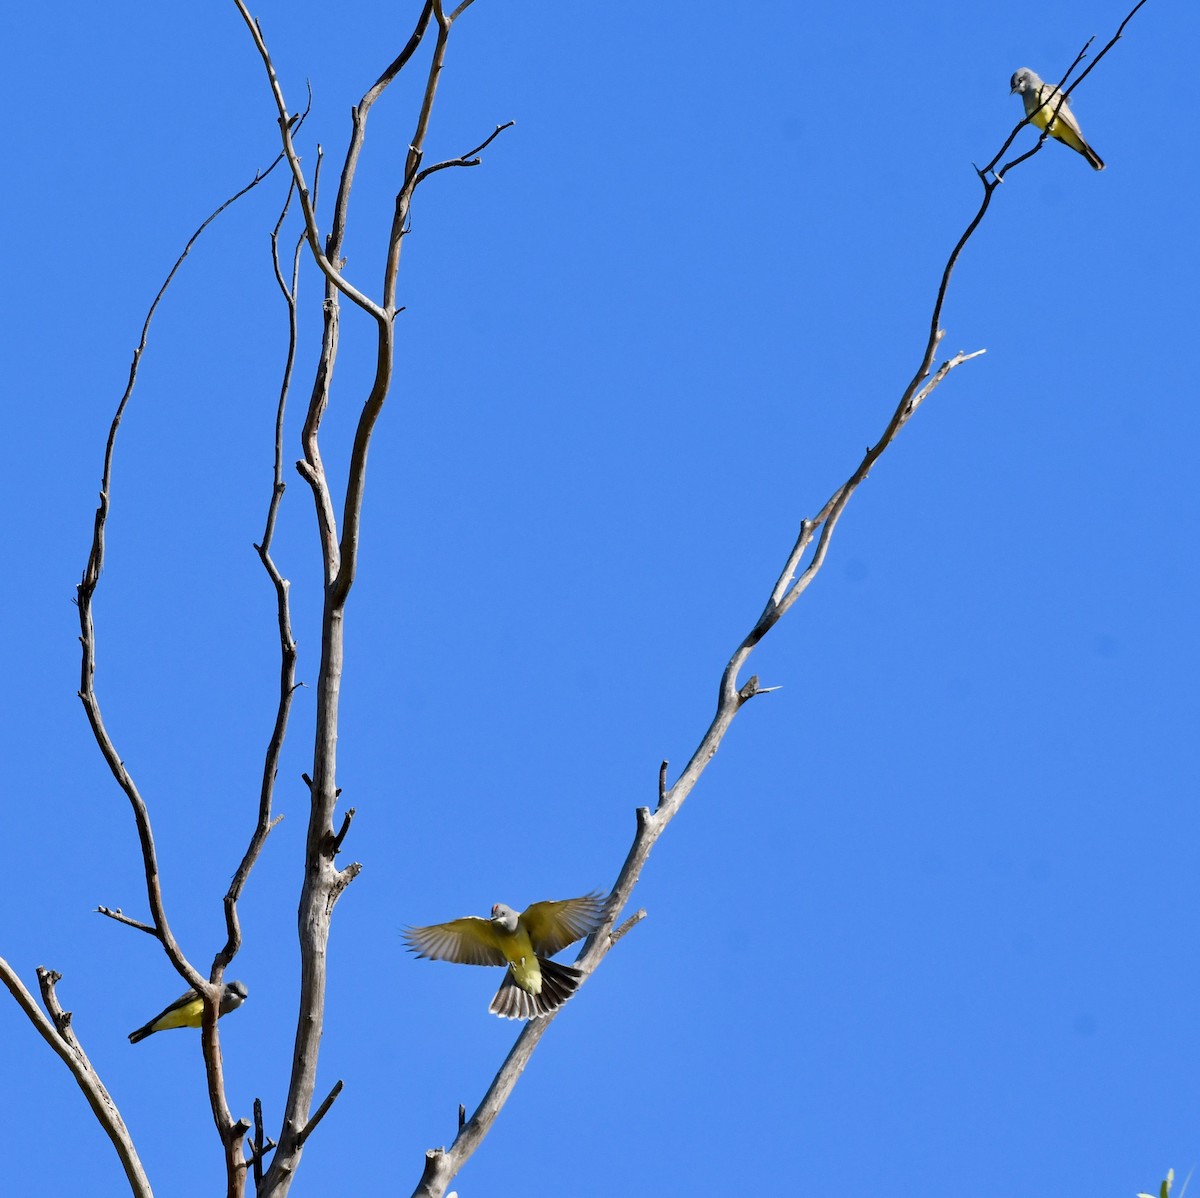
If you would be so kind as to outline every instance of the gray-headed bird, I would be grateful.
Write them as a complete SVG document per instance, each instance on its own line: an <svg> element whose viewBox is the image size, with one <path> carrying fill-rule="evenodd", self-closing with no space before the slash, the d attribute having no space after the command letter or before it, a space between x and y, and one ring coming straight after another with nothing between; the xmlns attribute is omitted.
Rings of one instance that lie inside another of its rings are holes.
<svg viewBox="0 0 1200 1198"><path fill-rule="evenodd" d="M190 988L187 992L143 1026L128 1035L129 1041L135 1044L156 1032L173 1028L202 1026L203 1001L195 989ZM247 996L247 989L241 981L236 981L225 984L219 1006L219 1016L223 1016L241 1005Z"/></svg>
<svg viewBox="0 0 1200 1198"><path fill-rule="evenodd" d="M519 914L505 904L494 904L490 919L472 916L430 926L406 928L403 935L410 949L419 957L465 964L506 966L505 976L488 1010L507 1019L535 1019L552 1013L572 996L583 978L581 970L549 960L552 955L594 931L605 917L605 899L597 892L577 898L534 903Z"/></svg>
<svg viewBox="0 0 1200 1198"><path fill-rule="evenodd" d="M1049 135L1081 154L1095 170L1104 170L1105 163L1084 139L1078 122L1059 88L1045 83L1034 71L1021 67L1011 78L1011 94L1019 94L1022 98L1026 115L1040 129L1048 129Z"/></svg>

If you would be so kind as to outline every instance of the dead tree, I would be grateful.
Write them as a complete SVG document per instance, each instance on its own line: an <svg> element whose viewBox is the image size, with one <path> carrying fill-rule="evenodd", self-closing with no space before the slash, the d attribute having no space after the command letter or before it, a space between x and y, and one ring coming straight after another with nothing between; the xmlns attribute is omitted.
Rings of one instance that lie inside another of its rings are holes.
<svg viewBox="0 0 1200 1198"><path fill-rule="evenodd" d="M148 920L133 919L117 909L99 908L103 914L155 938L179 976L205 999L201 1039L209 1099L221 1144L230 1198L246 1192L248 1177L258 1195L286 1195L300 1167L304 1146L342 1089L342 1081L322 1096L316 1082L327 978L327 952L336 902L361 869L358 863L337 864L356 811L339 807L336 754L348 601L357 575L369 446L393 382L399 272L412 209L423 184L438 172L475 166L513 122L501 123L455 158L427 162L426 146L443 66L471 0L448 11L439 0L423 3L410 39L353 109L350 135L336 184L322 183L323 158L308 172L297 145L307 133L304 114L289 107L263 31L241 0L233 0L262 63L282 146L277 162L214 212L188 243L149 310L107 441L92 546L78 591L82 654L79 694L98 747L134 813L144 871ZM133 394L152 319L177 270L212 219L278 168L291 176L273 243L276 276L292 332L277 401L273 488L258 552L275 593L278 625L279 677L277 709L264 760L256 820L224 900L225 938L204 970L186 956L174 934L164 898L152 825L153 802L142 795L105 723L96 682L96 633L93 602L103 571L113 467L121 421ZM297 350L297 279L305 255L323 279L321 344L309 392L297 471L310 491L324 572L312 769L305 777L310 799L299 908L301 981L293 1060L278 1128L269 1138L257 1102L253 1121L231 1110L225 1092L217 1008L226 975L243 944L238 902L275 824L273 789L298 677L289 588L270 552L285 488L284 414ZM616 875L604 925L586 941L576 964L589 975L646 912L624 913L652 850L701 777L737 714L753 699L773 689L743 676L752 651L803 595L825 563L838 521L876 463L951 371L984 353L980 348L939 358L943 308L955 265L986 217L1001 182L1043 148L1045 133L1031 150L999 164L1028 118L1019 123L978 176L982 190L978 209L948 255L930 313L927 336L877 438L824 503L800 524L757 619L738 644L720 676L716 710L687 764L672 782L666 761L658 768L658 803L637 809L633 842ZM410 144L396 188L381 281L374 287L346 272L343 252L356 173L371 112L391 84L406 70L425 72ZM44 1013L8 964L0 960L0 975L33 1025L71 1071L120 1157L133 1194L152 1193L127 1128L80 1045L54 991L59 974L38 970ZM321 433L338 353L341 312L347 303L366 315L374 331L374 379L359 403L343 495L334 495L323 458ZM430 1198L441 1195L488 1132L556 1014L526 1024L474 1112L461 1114L457 1137L448 1147L428 1150L413 1193ZM1113 37L1076 77L1086 46L1059 84L1068 95L1109 51L1145 0L1140 0ZM290 256L278 252L284 218L295 204L303 230Z"/></svg>

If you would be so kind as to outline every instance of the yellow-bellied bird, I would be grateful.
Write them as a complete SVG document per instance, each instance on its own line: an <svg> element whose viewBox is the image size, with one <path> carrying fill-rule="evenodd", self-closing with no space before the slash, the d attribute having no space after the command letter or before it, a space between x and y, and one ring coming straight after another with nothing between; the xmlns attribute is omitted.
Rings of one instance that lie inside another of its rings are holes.
<svg viewBox="0 0 1200 1198"><path fill-rule="evenodd" d="M593 893L578 898L534 903L519 914L505 904L494 904L490 919L472 916L430 926L405 928L404 939L418 957L466 964L506 966L505 976L488 1010L498 1016L511 1019L532 1019L550 1014L570 998L582 981L582 971L548 959L555 953L594 931L602 922L605 911L604 895Z"/></svg>
<svg viewBox="0 0 1200 1198"><path fill-rule="evenodd" d="M1019 94L1023 101L1026 115L1040 130L1049 127L1049 135L1081 154L1095 170L1103 170L1106 164L1084 139L1078 122L1058 87L1045 83L1034 71L1021 67L1011 78L1011 94Z"/></svg>
<svg viewBox="0 0 1200 1198"><path fill-rule="evenodd" d="M187 992L143 1026L129 1034L129 1042L137 1043L153 1033L173 1028L202 1026L203 1001L195 989L190 988ZM219 1016L223 1016L241 1005L247 996L247 989L241 981L236 981L225 984L219 1006Z"/></svg>

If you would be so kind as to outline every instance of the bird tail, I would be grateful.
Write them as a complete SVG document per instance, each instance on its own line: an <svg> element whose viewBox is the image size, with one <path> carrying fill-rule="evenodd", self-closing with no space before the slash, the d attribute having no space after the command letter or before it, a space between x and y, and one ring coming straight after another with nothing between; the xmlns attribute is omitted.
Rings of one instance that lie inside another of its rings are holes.
<svg viewBox="0 0 1200 1198"><path fill-rule="evenodd" d="M1105 169L1105 163L1095 151L1085 141L1083 144L1083 152L1086 159L1093 168L1098 171Z"/></svg>
<svg viewBox="0 0 1200 1198"><path fill-rule="evenodd" d="M148 1024L130 1033L128 1037L130 1043L135 1044L152 1034L153 1029L152 1024Z"/></svg>
<svg viewBox="0 0 1200 1198"><path fill-rule="evenodd" d="M539 956L542 984L540 995L532 995L517 984L511 969L506 969L504 979L489 1008L489 1012L504 1018L529 1020L551 1014L567 1001L577 990L584 976L581 970Z"/></svg>

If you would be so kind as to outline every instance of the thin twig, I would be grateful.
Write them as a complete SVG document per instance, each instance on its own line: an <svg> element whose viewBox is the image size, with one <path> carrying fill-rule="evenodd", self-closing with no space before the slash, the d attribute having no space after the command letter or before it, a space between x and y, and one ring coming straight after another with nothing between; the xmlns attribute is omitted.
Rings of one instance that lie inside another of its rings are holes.
<svg viewBox="0 0 1200 1198"><path fill-rule="evenodd" d="M290 619L290 583L279 570L270 553L279 510L286 488L283 476L283 448L284 420L297 347L297 302L301 245L294 247L290 284L283 279L278 252L278 235L287 215L296 184L292 180L270 239L273 272L286 304L288 320L288 339L276 410L273 471L273 482L262 541L254 547L274 589L280 656L279 690L275 718L265 755L260 787L259 807L253 832L223 901L228 939L215 958L213 969L225 969L239 950L242 936L236 907L249 876L276 821L272 817L273 794L295 689L297 650Z"/></svg>
<svg viewBox="0 0 1200 1198"><path fill-rule="evenodd" d="M283 159L282 153L263 171L214 210L193 233L167 275L148 310L131 363L127 384L111 423L104 454L99 505L94 518L93 538L86 566L77 591L82 647L80 699L101 752L133 808L144 865L148 898L155 931L174 967L189 984L203 991L206 982L184 956L171 931L166 915L148 809L106 728L95 688L96 640L92 604L104 564L106 527L110 506L112 470L118 431L135 386L142 356L147 346L151 322L170 284L201 235L220 214L264 180Z"/></svg>
<svg viewBox="0 0 1200 1198"><path fill-rule="evenodd" d="M95 911L113 920L149 934L157 939L159 938L158 929L151 925L124 915L120 908L110 909L104 906L98 906Z"/></svg>
<svg viewBox="0 0 1200 1198"><path fill-rule="evenodd" d="M329 389L340 342L340 310L338 289L327 278L323 310L323 329L320 355L302 434L304 459L295 466L312 490L317 514L327 585L337 574L340 563L337 522L320 452L319 429L329 401ZM409 41L401 52L388 66L351 112L352 128L340 177L326 249L327 259L341 267L350 198L370 112L375 102L408 64L427 32L433 11L432 0L426 0Z"/></svg>
<svg viewBox="0 0 1200 1198"><path fill-rule="evenodd" d="M303 1129L297 1136L298 1145L302 1145L316 1128L341 1092L345 1083L339 1079Z"/></svg>
<svg viewBox="0 0 1200 1198"><path fill-rule="evenodd" d="M1034 146L1008 163L1000 170L995 172L996 181L1001 182L1008 171L1031 158L1040 151L1050 135L1050 130L1059 110L1067 101L1067 95L1081 80L1076 80L1066 92L1062 91L1062 85L1085 55L1094 38L1090 38L1080 51L1057 86L1053 111ZM1035 112L1025 115L1016 125L992 159L985 167L976 169L982 177L994 170L996 164L1023 129L1033 121L1033 117L1048 105L1042 104Z"/></svg>
<svg viewBox="0 0 1200 1198"><path fill-rule="evenodd" d="M609 944L610 948L647 916L646 908L640 908L631 915L609 935Z"/></svg>
<svg viewBox="0 0 1200 1198"><path fill-rule="evenodd" d="M438 20L437 35L419 111L416 130L410 144L404 182L396 198L386 257L382 290L384 320L379 323L376 372L371 390L361 410L352 446L344 502L336 572L332 580L329 599L332 609L339 611L345 604L356 575L367 457L371 437L390 388L394 358L394 340L391 324L396 308L396 293L401 256L401 247L415 185L415 164L422 158L440 75L444 65L450 25L443 17L439 0L433 0L433 11Z"/></svg>
<svg viewBox="0 0 1200 1198"><path fill-rule="evenodd" d="M350 806L344 814L342 824L339 830L333 839L332 850L334 854L339 852L350 827L352 821L356 813L356 808Z"/></svg>
<svg viewBox="0 0 1200 1198"><path fill-rule="evenodd" d="M284 148L284 155L292 172L302 207L309 245L314 258L326 278L354 303L377 319L382 317L379 306L343 277L338 268L326 254L322 246L313 197L306 183L293 139L295 121L288 113L284 96L259 23L251 16L243 0L233 0L247 27L268 75L269 83L278 113L278 121Z"/></svg>
<svg viewBox="0 0 1200 1198"><path fill-rule="evenodd" d="M1125 28L1147 0L1138 0L1138 2L1126 16L1111 39L1105 45L1088 66L1067 90L1067 94L1082 82L1123 35ZM1094 38L1088 41L1089 46Z"/></svg>
<svg viewBox="0 0 1200 1198"><path fill-rule="evenodd" d="M1076 67L1083 59L1094 38L1088 40L1058 84L1059 94L1055 102L1054 112L1033 148L1005 165L997 174L997 178L1002 180L1009 171L1039 152L1049 136L1049 130L1058 111L1071 94L1121 38L1126 27L1147 0L1140 0L1122 21L1116 32L1090 63L1070 85L1064 89L1064 85ZM1039 109L1023 118L1016 126L989 163L980 170L983 175L995 169L996 164L1025 126L1029 124Z"/></svg>
<svg viewBox="0 0 1200 1198"><path fill-rule="evenodd" d="M410 61L426 32L433 12L432 0L426 0L413 33L402 51L385 70L352 111L352 131L341 175L331 226L329 253L331 258L339 258L344 240L350 195L366 129L366 122L373 104Z"/></svg>
<svg viewBox="0 0 1200 1198"><path fill-rule="evenodd" d="M496 127L492 134L479 145L456 158L440 162L417 173L412 184L414 190L428 176L438 171L452 167L473 167L481 164L481 160L478 156L501 132L515 125L515 121L509 121Z"/></svg>
<svg viewBox="0 0 1200 1198"><path fill-rule="evenodd" d="M255 1183L255 1192L259 1191L263 1178L262 1158L265 1150L264 1139L264 1128L261 1098L257 1097L253 1101L254 1137L252 1144L252 1166Z"/></svg>

